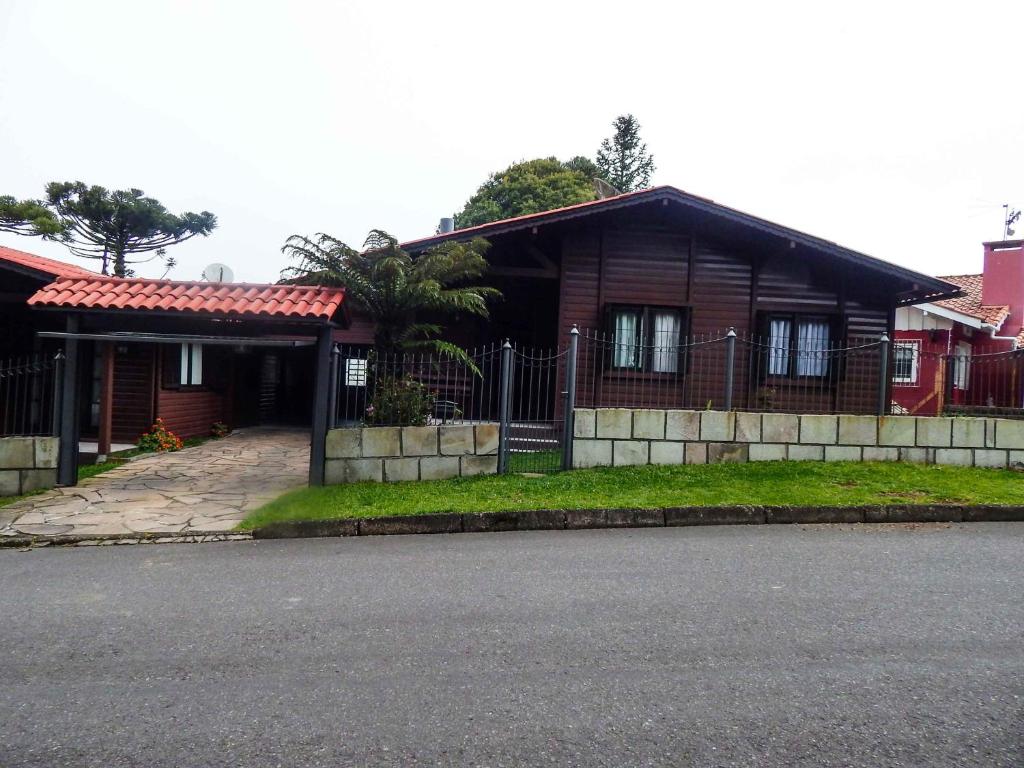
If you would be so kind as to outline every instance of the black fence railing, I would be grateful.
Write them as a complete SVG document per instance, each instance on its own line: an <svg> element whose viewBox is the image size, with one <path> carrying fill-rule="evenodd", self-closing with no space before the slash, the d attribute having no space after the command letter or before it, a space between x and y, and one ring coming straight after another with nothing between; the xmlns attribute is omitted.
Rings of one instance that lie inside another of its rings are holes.
<svg viewBox="0 0 1024 768"><path fill-rule="evenodd" d="M580 335L577 407L606 407L712 409L812 413L885 413L890 350L887 337L849 338L842 344L829 341L823 329L812 327L791 337L788 333L760 336L731 329L685 337L675 343L659 343L655 333L650 343L624 342L614 334L586 331Z"/></svg>
<svg viewBox="0 0 1024 768"><path fill-rule="evenodd" d="M43 353L0 360L0 437L54 435L59 433L59 408L62 356Z"/></svg>
<svg viewBox="0 0 1024 768"><path fill-rule="evenodd" d="M1024 418L1024 350L986 351L986 347L974 347L971 351L942 356L932 364L940 368L943 387L943 406L941 411L949 415L997 416L1015 418Z"/></svg>
<svg viewBox="0 0 1024 768"><path fill-rule="evenodd" d="M331 426L367 425L376 426L456 424L498 421L501 345L493 344L460 355L441 352L419 352L380 354L363 347L336 346L333 353L332 376L333 407L328 408L333 415Z"/></svg>
<svg viewBox="0 0 1024 768"><path fill-rule="evenodd" d="M493 344L461 354L440 352L382 355L362 347L335 347L332 356L330 426L402 426L489 423L499 424L499 471L544 471L571 466L572 408L637 408L746 410L809 413L889 413L890 348L889 338L850 340L844 345L832 344L805 331L792 339L741 334L733 330L682 339L682 343L626 343L616 336L573 330L564 346L542 349Z"/></svg>
<svg viewBox="0 0 1024 768"><path fill-rule="evenodd" d="M333 351L330 426L400 426L495 423L500 425L500 461L503 470L545 472L563 467L565 407L558 387L564 385L568 347L551 350L494 343L459 355L445 352L380 354L362 347L337 346Z"/></svg>

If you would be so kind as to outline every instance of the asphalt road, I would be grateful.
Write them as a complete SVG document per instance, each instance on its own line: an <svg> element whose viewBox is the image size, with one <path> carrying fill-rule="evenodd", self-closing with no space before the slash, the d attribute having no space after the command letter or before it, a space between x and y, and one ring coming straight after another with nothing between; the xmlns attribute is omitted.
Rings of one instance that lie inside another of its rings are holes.
<svg viewBox="0 0 1024 768"><path fill-rule="evenodd" d="M0 551L0 766L381 766L399 765L776 766L1021 766L1024 752L1024 523L904 528L778 526L489 534Z"/></svg>

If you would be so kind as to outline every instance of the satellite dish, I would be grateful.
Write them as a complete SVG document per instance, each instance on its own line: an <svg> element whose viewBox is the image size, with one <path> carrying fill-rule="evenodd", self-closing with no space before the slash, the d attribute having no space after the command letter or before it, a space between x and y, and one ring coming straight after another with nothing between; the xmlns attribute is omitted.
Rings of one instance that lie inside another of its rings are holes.
<svg viewBox="0 0 1024 768"><path fill-rule="evenodd" d="M232 269L227 265L220 263L212 263L203 270L202 279L208 282L219 283L229 283L234 281L234 275Z"/></svg>

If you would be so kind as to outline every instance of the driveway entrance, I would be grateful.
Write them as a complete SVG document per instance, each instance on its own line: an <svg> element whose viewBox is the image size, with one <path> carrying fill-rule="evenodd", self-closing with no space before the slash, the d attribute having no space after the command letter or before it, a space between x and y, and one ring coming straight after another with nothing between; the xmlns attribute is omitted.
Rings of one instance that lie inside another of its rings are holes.
<svg viewBox="0 0 1024 768"><path fill-rule="evenodd" d="M230 531L249 512L290 489L306 485L308 478L310 436L308 430L257 428L238 431L228 437L172 453L149 455L73 486L55 489L0 508L0 535L97 535L144 533L206 533Z"/></svg>

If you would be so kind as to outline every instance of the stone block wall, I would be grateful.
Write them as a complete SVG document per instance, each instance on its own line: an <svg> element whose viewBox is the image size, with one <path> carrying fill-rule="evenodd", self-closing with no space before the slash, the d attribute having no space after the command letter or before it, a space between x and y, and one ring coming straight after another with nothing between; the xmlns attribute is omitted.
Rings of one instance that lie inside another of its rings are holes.
<svg viewBox="0 0 1024 768"><path fill-rule="evenodd" d="M326 447L325 484L336 484L365 481L384 482L444 479L497 473L498 424L477 424L412 427L357 427L332 429L327 433Z"/></svg>
<svg viewBox="0 0 1024 768"><path fill-rule="evenodd" d="M575 410L573 465L577 468L655 464L693 464L756 461L904 461L965 466L1006 467L1024 463L1024 421L991 418L836 415L820 415L609 408Z"/></svg>
<svg viewBox="0 0 1024 768"><path fill-rule="evenodd" d="M51 488L56 486L59 439L55 437L2 437L0 441L0 497L18 495L37 490Z"/></svg>

